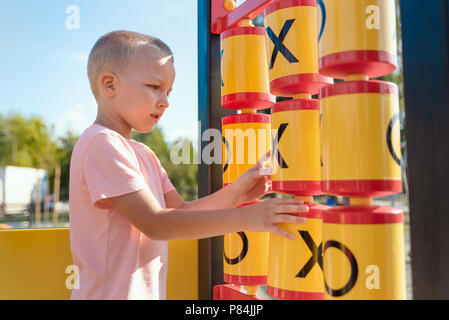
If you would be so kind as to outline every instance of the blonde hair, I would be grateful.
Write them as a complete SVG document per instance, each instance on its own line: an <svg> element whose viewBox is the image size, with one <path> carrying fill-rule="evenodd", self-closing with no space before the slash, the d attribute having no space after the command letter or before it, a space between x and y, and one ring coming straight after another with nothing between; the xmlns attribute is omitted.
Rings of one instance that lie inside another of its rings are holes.
<svg viewBox="0 0 449 320"><path fill-rule="evenodd" d="M164 54L170 55L170 60L174 62L173 54L170 48L161 40L155 37L135 32L120 30L107 33L99 38L93 47L89 55L88 64L88 75L92 91L96 99L98 98L97 82L100 76L107 72L119 73L125 69L135 51L145 45L154 48L158 49Z"/></svg>

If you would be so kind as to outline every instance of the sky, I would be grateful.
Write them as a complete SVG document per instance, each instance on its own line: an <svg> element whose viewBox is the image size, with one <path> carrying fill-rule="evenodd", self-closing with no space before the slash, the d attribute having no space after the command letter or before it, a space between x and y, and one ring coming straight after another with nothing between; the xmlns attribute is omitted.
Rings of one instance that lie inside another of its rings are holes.
<svg viewBox="0 0 449 320"><path fill-rule="evenodd" d="M124 1L112 0L13 0L1 0L0 5L0 34L2 45L0 52L0 114L5 115L19 113L27 117L36 116L42 117L48 126L54 125L55 136L63 136L68 129L79 135L95 120L97 107L89 86L87 74L87 61L90 50L101 35L114 30L128 30L152 35L159 38L169 45L174 54L176 74L173 90L169 98L170 106L158 124L170 142L181 136L194 137L198 115L197 108L197 0L130 0Z"/></svg>

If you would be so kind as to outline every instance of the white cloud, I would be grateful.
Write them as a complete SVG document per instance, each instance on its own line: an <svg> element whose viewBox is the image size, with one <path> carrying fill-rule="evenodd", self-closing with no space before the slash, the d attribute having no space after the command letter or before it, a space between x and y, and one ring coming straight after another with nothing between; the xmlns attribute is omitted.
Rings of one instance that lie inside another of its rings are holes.
<svg viewBox="0 0 449 320"><path fill-rule="evenodd" d="M63 136L69 130L75 134L79 135L94 122L96 117L97 111L97 104L93 101L85 103L78 103L72 107L66 108L55 123L55 134L58 136Z"/></svg>

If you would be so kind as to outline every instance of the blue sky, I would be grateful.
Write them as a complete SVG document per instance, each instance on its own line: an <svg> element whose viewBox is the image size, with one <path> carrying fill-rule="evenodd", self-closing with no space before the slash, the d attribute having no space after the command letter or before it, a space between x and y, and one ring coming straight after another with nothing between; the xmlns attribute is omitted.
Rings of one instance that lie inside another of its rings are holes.
<svg viewBox="0 0 449 320"><path fill-rule="evenodd" d="M56 136L63 135L68 128L79 134L96 119L96 103L91 93L86 72L88 55L94 43L101 35L114 30L123 29L149 34L158 37L168 44L174 53L177 76L169 99L170 106L159 123L168 139L172 140L179 136L193 137L197 117L197 0L169 0L165 1L147 0L112 1L100 0L40 0L0 1L0 33L2 44L0 55L1 74L0 79L0 115L15 112L28 116L40 115L48 125L54 125ZM66 13L66 8L71 5L76 6L79 10L79 29L67 29L66 21L73 11Z"/></svg>

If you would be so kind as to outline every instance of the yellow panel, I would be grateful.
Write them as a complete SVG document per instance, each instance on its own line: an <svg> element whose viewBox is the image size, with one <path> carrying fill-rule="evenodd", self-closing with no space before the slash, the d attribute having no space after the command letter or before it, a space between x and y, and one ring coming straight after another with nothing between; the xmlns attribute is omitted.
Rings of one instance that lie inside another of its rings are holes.
<svg viewBox="0 0 449 320"><path fill-rule="evenodd" d="M222 144L223 156L223 163L228 163L228 167L223 173L223 184L232 183L241 175L254 166L257 162L271 147L270 129L272 124L268 123L236 123L234 124L223 125L222 130L223 136L229 144L229 147L232 153L227 162L228 152L226 145Z"/></svg>
<svg viewBox="0 0 449 320"><path fill-rule="evenodd" d="M318 38L317 7L309 6L296 6L275 11L267 15L264 20L264 24L272 29L273 33L278 37L287 20L295 20L282 43L296 58L299 62L291 63L279 52L273 67L269 72L270 80L277 79L282 77L296 74L313 73L318 73ZM268 65L270 64L272 55L274 48L274 43L266 33L266 41L268 57Z"/></svg>
<svg viewBox="0 0 449 320"><path fill-rule="evenodd" d="M244 233L246 237L247 249L245 253L243 248L242 239L237 233L226 234L224 237L224 251L226 256L230 259L234 259L241 256L241 260L230 264L224 258L223 263L224 273L231 275L246 276L267 276L268 260L268 250L270 233L266 232L257 232L245 231Z"/></svg>
<svg viewBox="0 0 449 320"><path fill-rule="evenodd" d="M320 114L319 110L295 110L278 112L272 114L272 129L279 130L281 124L288 124L281 139L279 139L277 148L282 157L288 165L288 168L281 168L278 161L273 161L273 172L272 181L317 181L321 180L320 151Z"/></svg>
<svg viewBox="0 0 449 320"><path fill-rule="evenodd" d="M344 299L353 300L358 299L369 300L386 299L406 299L405 261L403 228L403 223L379 224L360 224L348 225L328 223L323 223L323 263L324 277L327 284L332 290L340 290L349 284L352 275L356 280L353 286L349 286L342 295L330 296L325 290L325 299ZM327 248L328 240L338 242L346 248L340 249L335 246ZM357 267L357 274L355 268L351 268L351 264L348 255L354 257L354 263ZM371 287L373 276L377 276L378 287Z"/></svg>
<svg viewBox="0 0 449 320"><path fill-rule="evenodd" d="M227 37L222 41L221 46L223 53L223 60L221 64L223 84L222 89L222 96L235 93L248 92L269 93L268 69L266 55L265 37L262 35L252 35L240 35Z"/></svg>
<svg viewBox="0 0 449 320"><path fill-rule="evenodd" d="M324 0L326 11L326 21L324 31L320 43L320 57L340 52L358 50L366 50L387 51L396 56L397 47L396 42L396 25L395 4L395 0Z"/></svg>
<svg viewBox="0 0 449 320"><path fill-rule="evenodd" d="M27 300L31 299L48 300L63 300L70 299L71 290L66 288L66 280L72 273L66 273L66 268L73 264L70 248L70 236L68 227L59 229L44 229L12 230L0 231L0 300ZM169 263L167 285L167 299L198 299L198 259L197 240L184 241L169 241Z"/></svg>
<svg viewBox="0 0 449 320"><path fill-rule="evenodd" d="M66 288L66 280L69 275L65 273L67 266L73 265L70 247L69 229L65 228L57 229L13 230L0 231L0 299L5 299L12 300L21 299L25 300L32 299L39 299L44 300L51 299L58 300L69 299L71 291Z"/></svg>
<svg viewBox="0 0 449 320"><path fill-rule="evenodd" d="M301 277L297 276L302 269L313 255L302 237L300 236L299 231L307 231L318 248L322 241L322 219L318 219L308 218L307 222L301 225L293 224L279 224L280 227L297 236L293 241L272 233L270 235L268 277L267 284L272 287L282 289L298 292L324 292L323 273L317 261L305 277Z"/></svg>
<svg viewBox="0 0 449 320"><path fill-rule="evenodd" d="M175 240L173 241L169 241L169 246L167 286L167 300L198 300L198 240Z"/></svg>
<svg viewBox="0 0 449 320"><path fill-rule="evenodd" d="M385 94L371 93L339 95L324 98L320 100L322 111L322 140L323 180L364 180L401 179L401 168L392 156L388 146L388 138L389 124L393 117L399 113L399 104L397 96ZM400 158L400 134L399 121L396 121L391 129L391 142L395 154Z"/></svg>

